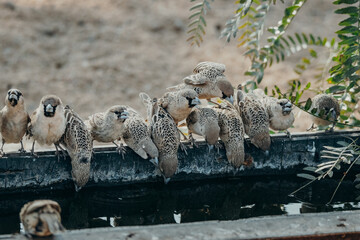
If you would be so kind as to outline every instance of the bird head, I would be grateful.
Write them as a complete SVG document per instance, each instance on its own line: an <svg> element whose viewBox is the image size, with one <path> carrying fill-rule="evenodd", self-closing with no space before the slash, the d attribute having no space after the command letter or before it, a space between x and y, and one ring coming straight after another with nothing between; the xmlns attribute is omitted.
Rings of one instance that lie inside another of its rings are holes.
<svg viewBox="0 0 360 240"><path fill-rule="evenodd" d="M279 99L277 102L278 105L281 109L283 115L285 116L290 114L292 110L292 103L287 99Z"/></svg>
<svg viewBox="0 0 360 240"><path fill-rule="evenodd" d="M221 90L222 94L222 98L227 100L232 103L233 103L234 89L230 82L224 79L220 79L222 80L218 80L217 83L218 88Z"/></svg>
<svg viewBox="0 0 360 240"><path fill-rule="evenodd" d="M189 89L185 89L187 90L183 90L181 94L182 96L182 97L186 98L187 102L189 108L192 108L197 105L201 104L200 99L199 101L198 94L194 91L196 90Z"/></svg>
<svg viewBox="0 0 360 240"><path fill-rule="evenodd" d="M47 117L53 117L56 113L56 109L60 106L62 106L62 103L60 98L55 95L47 95L43 97L41 101L41 105L43 106L44 116Z"/></svg>
<svg viewBox="0 0 360 240"><path fill-rule="evenodd" d="M126 108L125 106L119 105L115 105L109 109L109 113L113 115L114 118L118 121L123 122L127 119L129 118L129 113Z"/></svg>
<svg viewBox="0 0 360 240"><path fill-rule="evenodd" d="M18 104L21 105L22 105L24 101L23 96L21 91L17 89L10 89L8 92L6 97L5 100L6 105L9 105L13 107L17 106Z"/></svg>

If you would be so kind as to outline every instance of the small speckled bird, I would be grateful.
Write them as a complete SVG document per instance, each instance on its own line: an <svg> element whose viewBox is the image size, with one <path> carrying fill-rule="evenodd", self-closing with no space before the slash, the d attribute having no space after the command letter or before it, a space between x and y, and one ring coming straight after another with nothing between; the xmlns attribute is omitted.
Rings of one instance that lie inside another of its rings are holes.
<svg viewBox="0 0 360 240"><path fill-rule="evenodd" d="M163 97L159 99L160 106L166 110L172 117L176 124L177 124L181 121L187 118L194 106L201 104L197 94L194 90L190 89L183 89L178 91L165 93Z"/></svg>
<svg viewBox="0 0 360 240"><path fill-rule="evenodd" d="M127 145L142 158L146 159L150 158L150 162L158 166L158 159L159 153L157 148L151 138L151 135L149 127L145 121L145 120L137 111L130 107L126 105L126 109L129 113L129 117L124 123L124 128L122 138Z"/></svg>
<svg viewBox="0 0 360 240"><path fill-rule="evenodd" d="M225 65L223 64L211 62L201 62L193 69L193 75L188 76L183 79L184 83L173 87L168 88L169 90L188 89L192 89L196 91L200 99L207 99L209 102L211 98L218 97L228 100L233 103L234 88L224 75L225 69Z"/></svg>
<svg viewBox="0 0 360 240"><path fill-rule="evenodd" d="M52 95L45 95L41 100L39 106L33 113L31 116L31 121L28 127L28 134L33 137L34 141L32 147L31 153L34 154L34 147L35 141L42 145L46 144L49 145L54 144L56 148L58 157L59 155L58 149L59 145L58 142L64 133L66 126L66 122L64 112L64 107L61 100L58 96Z"/></svg>
<svg viewBox="0 0 360 240"><path fill-rule="evenodd" d="M255 146L265 151L270 149L271 141L269 131L269 118L266 110L261 101L253 94L247 94L241 90L237 90L235 93L235 106L239 113L242 119L244 126L245 132L249 137L251 141Z"/></svg>
<svg viewBox="0 0 360 240"><path fill-rule="evenodd" d="M58 203L54 201L50 200L36 200L31 202L26 203L22 208L20 212L20 219L24 227L26 235L29 235L39 237L47 237L57 233L65 230L61 223L61 209Z"/></svg>
<svg viewBox="0 0 360 240"><path fill-rule="evenodd" d="M71 159L72 171L72 177L74 181L76 191L78 191L88 182L90 175L90 169L92 154L93 147L93 143L91 135L85 124L78 114L75 112L68 106L65 107L66 128L65 132L60 141L67 151Z"/></svg>
<svg viewBox="0 0 360 240"><path fill-rule="evenodd" d="M244 144L244 126L242 120L234 106L229 102L225 100L220 106L214 107L214 109L218 114L218 121L220 128L220 139L224 142L226 153L227 158L230 164L237 168L244 164L245 159Z"/></svg>
<svg viewBox="0 0 360 240"><path fill-rule="evenodd" d="M311 111L316 108L317 109L316 113L318 116L322 115L322 117L318 117L312 116L313 123L312 125L308 130L314 128L314 124L318 125L319 126L326 126L332 124L333 124L330 130L331 131L332 131L335 125L335 121L336 121L340 114L340 106L338 102L332 95L326 94L319 94L312 98L312 103L311 107L309 111Z"/></svg>
<svg viewBox="0 0 360 240"><path fill-rule="evenodd" d="M25 134L27 127L28 123L30 119L26 110L23 95L21 91L17 89L10 89L7 93L5 100L5 106L0 112L0 131L2 139L2 146L0 152L0 158L4 154L3 149L5 143L20 143L21 145L20 152L25 152L23 146L22 139Z"/></svg>
<svg viewBox="0 0 360 240"><path fill-rule="evenodd" d="M253 92L262 102L264 104L265 108L267 111L269 119L269 125L271 129L280 131L285 130L286 130L291 127L295 119L292 110L292 103L287 99L277 99L273 97L267 96L265 94L263 90L261 89L255 89Z"/></svg>
<svg viewBox="0 0 360 240"><path fill-rule="evenodd" d="M152 99L145 93L140 93L140 97L147 108L149 114L148 118L150 121L151 136L153 141L157 147L159 152L159 168L163 175L165 184L170 181L170 177L174 175L177 169L178 165L178 150L180 143L180 138L177 127L174 121L169 113L160 106L156 98Z"/></svg>
<svg viewBox="0 0 360 240"><path fill-rule="evenodd" d="M116 105L109 108L106 112L96 113L90 116L88 120L84 121L89 130L93 139L100 142L111 142L115 144L120 154L123 150L121 145L120 147L115 141L119 140L123 134L124 128L124 123L129 116L129 114L126 109L126 106L122 105Z"/></svg>
<svg viewBox="0 0 360 240"><path fill-rule="evenodd" d="M195 141L192 136L192 133L194 133L204 137L206 142L211 145L215 145L218 141L220 129L218 122L218 114L214 109L206 107L201 108L194 108L187 118L186 121L189 132L190 137L190 141L192 141L195 145Z"/></svg>

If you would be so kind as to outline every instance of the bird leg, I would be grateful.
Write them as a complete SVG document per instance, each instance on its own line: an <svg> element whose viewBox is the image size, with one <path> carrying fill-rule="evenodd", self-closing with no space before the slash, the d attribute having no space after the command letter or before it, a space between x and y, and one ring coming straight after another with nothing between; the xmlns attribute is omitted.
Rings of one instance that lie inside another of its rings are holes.
<svg viewBox="0 0 360 240"><path fill-rule="evenodd" d="M218 140L214 145L217 150L218 155L219 154L219 150L224 147L222 145Z"/></svg>
<svg viewBox="0 0 360 240"><path fill-rule="evenodd" d="M189 136L189 141L188 142L194 147L198 148L199 147L192 135L192 133L190 133Z"/></svg>
<svg viewBox="0 0 360 240"><path fill-rule="evenodd" d="M37 158L40 157L34 152L35 140L34 140L32 145L31 154L32 155Z"/></svg>
<svg viewBox="0 0 360 240"><path fill-rule="evenodd" d="M209 154L214 147L213 145L207 144L208 148L208 149Z"/></svg>
<svg viewBox="0 0 360 240"><path fill-rule="evenodd" d="M2 145L0 151L0 158L4 156L5 154L3 150L4 144L5 144L5 140L3 138L2 141Z"/></svg>
<svg viewBox="0 0 360 240"><path fill-rule="evenodd" d="M310 131L316 128L314 125L314 123L312 123L312 125L307 129L305 130Z"/></svg>
<svg viewBox="0 0 360 240"><path fill-rule="evenodd" d="M120 141L120 144L119 145L115 143L115 141L112 142L118 147L116 149L119 154L120 155L121 155L124 160L125 158L126 149L125 147Z"/></svg>
<svg viewBox="0 0 360 240"><path fill-rule="evenodd" d="M184 134L179 128L177 128L180 133L184 138L184 140L188 140L188 139Z"/></svg>
<svg viewBox="0 0 360 240"><path fill-rule="evenodd" d="M25 153L26 152L23 146L22 140L20 140L21 147L18 151L21 153Z"/></svg>
<svg viewBox="0 0 360 240"><path fill-rule="evenodd" d="M186 149L186 147L184 143L180 142L180 146L179 144L181 150L184 152L185 152L186 155L188 155Z"/></svg>
<svg viewBox="0 0 360 240"><path fill-rule="evenodd" d="M288 136L291 141L292 137L292 136L290 132L286 129L285 131L287 136Z"/></svg>
<svg viewBox="0 0 360 240"><path fill-rule="evenodd" d="M56 150L56 154L59 162L60 160L60 152L61 151L62 156L63 154L64 159L66 159L66 155L65 150L61 147L59 143L54 143ZM59 151L58 149L60 149L60 151Z"/></svg>

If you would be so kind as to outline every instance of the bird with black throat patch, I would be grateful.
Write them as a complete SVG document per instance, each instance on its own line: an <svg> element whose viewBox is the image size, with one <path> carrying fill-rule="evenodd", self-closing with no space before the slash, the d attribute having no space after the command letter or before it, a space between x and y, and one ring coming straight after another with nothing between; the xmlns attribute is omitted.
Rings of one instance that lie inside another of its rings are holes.
<svg viewBox="0 0 360 240"><path fill-rule="evenodd" d="M287 129L291 127L294 123L295 119L294 115L292 111L292 104L289 100L284 98L282 99L278 99L265 95L264 91L260 88L253 90L253 94L255 94L263 104L268 113L269 121L269 127L274 130L279 131L286 130L289 136L290 134Z"/></svg>
<svg viewBox="0 0 360 240"><path fill-rule="evenodd" d="M61 209L60 205L56 202L51 200L36 200L27 203L23 206L19 214L21 222L23 225L26 235L30 237L48 237L61 232L65 230L65 229L61 223Z"/></svg>
<svg viewBox="0 0 360 240"><path fill-rule="evenodd" d="M201 62L194 68L193 72L194 74L188 76L183 79L184 83L168 88L170 90L192 89L196 91L200 99L207 99L210 103L212 98L219 97L228 101L233 102L234 89L232 85L228 80L224 74L225 70L225 65L220 63L210 62Z"/></svg>
<svg viewBox="0 0 360 240"><path fill-rule="evenodd" d="M129 118L129 114L126 108L126 106L122 105L114 105L108 109L104 112L96 113L88 117L88 120L85 121L85 123L90 132L93 139L99 142L111 142L117 146L117 151L123 155L124 149L122 143L118 144L116 143L122 136L124 129L124 122Z"/></svg>
<svg viewBox="0 0 360 240"><path fill-rule="evenodd" d="M59 144L59 141L65 131L66 125L66 121L64 113L64 108L63 104L61 100L58 96L54 95L47 95L42 98L38 107L32 114L30 117L31 120L28 126L28 135L34 139L31 152L34 156L34 149L35 141L42 145L50 145L54 144L55 146L58 158L59 159L59 148L63 151Z"/></svg>
<svg viewBox="0 0 360 240"><path fill-rule="evenodd" d="M27 113L23 95L21 91L17 89L10 89L7 93L5 100L5 104L4 108L0 112L0 130L2 141L2 145L0 151L0 158L4 153L3 148L5 143L20 143L21 145L20 152L25 152L22 141L24 135L25 135L28 123L30 119L28 113Z"/></svg>

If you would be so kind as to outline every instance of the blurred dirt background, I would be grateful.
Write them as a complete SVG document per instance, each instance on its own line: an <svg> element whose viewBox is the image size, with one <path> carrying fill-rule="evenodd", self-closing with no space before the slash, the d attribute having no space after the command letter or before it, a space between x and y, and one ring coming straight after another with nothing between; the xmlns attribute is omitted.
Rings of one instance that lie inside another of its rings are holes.
<svg viewBox="0 0 360 240"><path fill-rule="evenodd" d="M236 86L247 79L244 75L249 66L250 61L242 56L246 49L236 48L237 41L233 40L229 43L219 37L225 23L233 15L236 8L235 1L225 0L215 0L211 5L212 9L206 16L207 24L205 40L201 47L192 47L186 42L189 8L194 4L187 0L180 1L156 0L128 1L124 0L59 0L55 1L41 0L22 0L8 1L0 0L0 99L4 99L8 88L17 88L23 91L29 113L37 107L42 96L46 94L56 94L62 99L64 104L69 104L84 118L95 112L105 111L109 107L116 104L130 105L145 115L145 109L138 97L139 92L146 92L152 97L160 97L167 87L181 83L183 78L191 73L195 65L201 61L212 61L226 64L226 76ZM330 0L317 0L307 2L289 28L289 32L305 32L330 38L335 37L334 32L339 28L337 24L341 17L333 13L335 9ZM306 50L279 64L275 64L267 70L261 86L271 86L275 84L287 89L288 80L298 77L292 70L302 57L308 55ZM291 2L286 0L284 4L279 1L271 7L267 25L275 25L283 15L283 11ZM320 49L318 61L302 78L303 83L311 81L317 66L325 63L329 56L327 52ZM307 114L296 111L298 119L290 131L304 131L310 124ZM26 148L31 148L28 142ZM5 151L12 146L5 147Z"/></svg>

